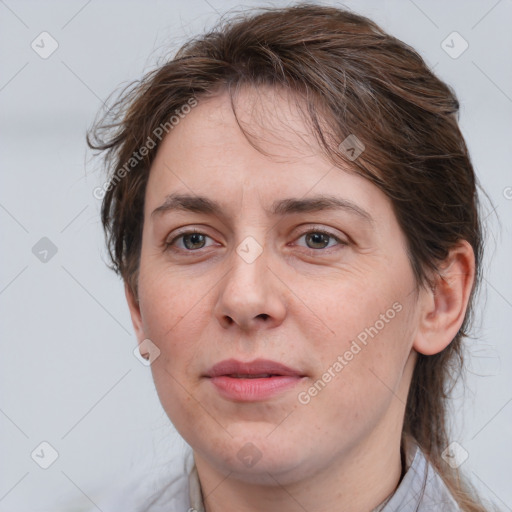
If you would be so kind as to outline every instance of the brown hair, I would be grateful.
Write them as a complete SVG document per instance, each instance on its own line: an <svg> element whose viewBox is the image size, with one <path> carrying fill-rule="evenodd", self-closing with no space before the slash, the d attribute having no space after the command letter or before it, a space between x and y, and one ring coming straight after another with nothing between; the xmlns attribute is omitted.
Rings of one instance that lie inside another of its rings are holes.
<svg viewBox="0 0 512 512"><path fill-rule="evenodd" d="M462 340L469 325L476 286L479 282L482 246L475 176L466 145L457 123L459 104L452 90L432 73L423 60L412 48L386 33L371 20L342 9L303 4L285 8L264 9L252 14L245 13L221 21L216 29L185 44L173 58L122 92L120 98L88 135L89 147L105 151L106 164L110 171L110 181L104 189L101 215L113 268L129 285L137 298L137 278L141 246L145 190L150 168L164 131L170 133L177 119L187 112L185 106L222 90L230 91L232 100L241 86L269 85L286 89L306 107L306 117L326 156L337 165L344 164L375 184L391 199L395 214L408 242L409 258L419 286L431 286L430 277L458 241L465 240L471 244L476 258L476 279L464 322L458 334L442 352L429 356L419 354L408 397L402 436L412 436L440 474L463 511L485 511L472 488L440 456L448 444L447 403L451 388L462 367ZM338 147L352 133L366 146L364 151L354 162Z"/></svg>

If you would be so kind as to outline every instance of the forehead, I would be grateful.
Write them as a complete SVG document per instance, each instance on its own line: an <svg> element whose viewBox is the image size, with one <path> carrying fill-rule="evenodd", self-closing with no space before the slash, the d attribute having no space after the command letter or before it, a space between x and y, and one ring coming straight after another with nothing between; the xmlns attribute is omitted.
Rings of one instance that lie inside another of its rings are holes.
<svg viewBox="0 0 512 512"><path fill-rule="evenodd" d="M213 195L218 199L236 203L262 201L269 207L278 196L299 198L309 194L341 193L347 199L369 205L387 201L381 191L367 180L348 169L334 166L321 149L296 98L283 90L268 88L245 88L234 96L234 108L227 90L208 98L198 98L198 105L185 116L163 140L151 169L147 192L147 206L153 209L170 193L206 196Z"/></svg>
<svg viewBox="0 0 512 512"><path fill-rule="evenodd" d="M320 155L321 151L305 114L307 110L304 100L295 94L284 89L267 86L242 86L234 91L222 90L211 96L202 96L198 98L198 106L193 109L167 138L176 138L176 144L185 139L189 146L204 149L208 146L226 147L235 146L239 150L241 145L252 144L259 152L277 160L294 159L315 153Z"/></svg>
<svg viewBox="0 0 512 512"><path fill-rule="evenodd" d="M247 87L242 88L232 95L226 89L208 97L199 96L197 106L184 115L163 140L151 168L150 179L156 179L164 168L173 176L173 171L194 174L200 173L203 179L211 182L217 179L226 181L229 169L237 169L240 174L250 169L254 178L270 169L275 171L279 168L283 174L291 164L298 179L302 167L329 168L333 165L325 159L317 142L297 104L299 99L282 90L269 87ZM295 181L292 176L289 181Z"/></svg>

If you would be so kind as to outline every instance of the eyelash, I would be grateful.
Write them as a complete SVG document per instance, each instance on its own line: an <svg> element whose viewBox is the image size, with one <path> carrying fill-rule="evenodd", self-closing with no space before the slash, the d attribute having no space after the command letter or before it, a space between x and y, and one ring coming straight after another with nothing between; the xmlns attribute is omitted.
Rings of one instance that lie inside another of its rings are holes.
<svg viewBox="0 0 512 512"><path fill-rule="evenodd" d="M348 242L342 240L330 232L320 228L306 230L295 240L297 240L309 234L322 234L336 241L338 246L344 246L348 245ZM164 251L172 250L171 249L177 240L183 239L183 237L195 234L199 234L211 239L212 238L200 231L194 230L188 230L177 235L170 241L164 243L165 247ZM320 251L324 251L334 248L328 246L323 248L317 249L302 246L305 250L317 253ZM183 251L189 253L199 252L202 249L210 247L208 246L193 250L184 248L177 248L178 251Z"/></svg>

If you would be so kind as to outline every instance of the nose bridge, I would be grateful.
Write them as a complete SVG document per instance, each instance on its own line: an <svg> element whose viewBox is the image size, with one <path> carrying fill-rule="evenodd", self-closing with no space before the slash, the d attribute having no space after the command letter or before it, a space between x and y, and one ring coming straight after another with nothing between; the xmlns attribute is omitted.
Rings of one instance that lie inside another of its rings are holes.
<svg viewBox="0 0 512 512"><path fill-rule="evenodd" d="M285 311L284 297L278 283L273 277L269 269L272 259L272 252L251 236L247 236L236 247L231 256L231 267L224 280L224 284L219 295L216 310L216 315L221 323L225 327L234 323L245 329L249 328L264 322L268 325L278 325L284 317Z"/></svg>
<svg viewBox="0 0 512 512"><path fill-rule="evenodd" d="M232 255L231 263L232 268L227 276L230 292L235 294L240 302L245 302L253 304L257 302L263 305L267 280L265 275L268 271L267 266L269 262L269 250L264 248L254 237L248 236L239 243Z"/></svg>

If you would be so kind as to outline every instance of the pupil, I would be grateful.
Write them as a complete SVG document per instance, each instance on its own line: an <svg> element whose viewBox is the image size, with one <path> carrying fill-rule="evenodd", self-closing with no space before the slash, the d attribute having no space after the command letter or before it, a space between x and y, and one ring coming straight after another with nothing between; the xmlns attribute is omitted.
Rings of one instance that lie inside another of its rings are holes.
<svg viewBox="0 0 512 512"><path fill-rule="evenodd" d="M328 236L322 233L313 233L307 235L307 240L311 242L314 245L319 243L320 247L311 247L314 248L322 248L327 246L328 244Z"/></svg>
<svg viewBox="0 0 512 512"><path fill-rule="evenodd" d="M185 237L184 240L185 245L188 249L201 248L204 244L204 235L199 234L195 233L197 234L192 234ZM198 244L201 247L197 247ZM191 243L186 243L189 242Z"/></svg>

